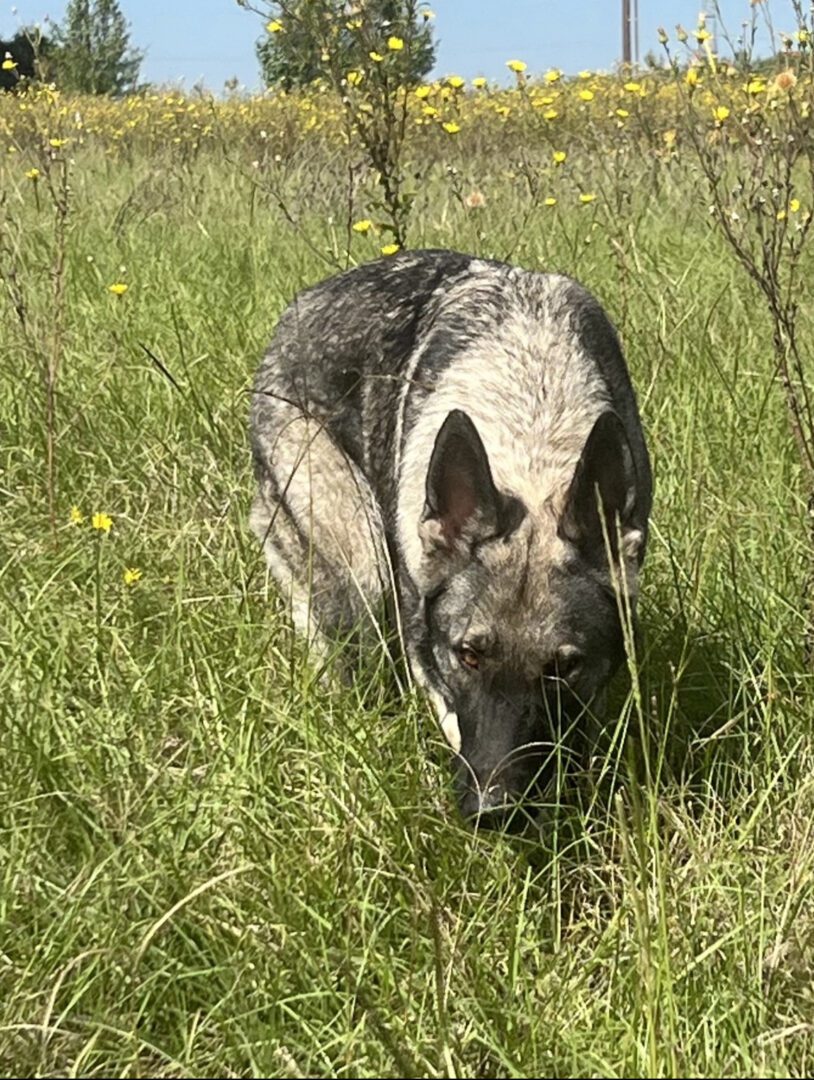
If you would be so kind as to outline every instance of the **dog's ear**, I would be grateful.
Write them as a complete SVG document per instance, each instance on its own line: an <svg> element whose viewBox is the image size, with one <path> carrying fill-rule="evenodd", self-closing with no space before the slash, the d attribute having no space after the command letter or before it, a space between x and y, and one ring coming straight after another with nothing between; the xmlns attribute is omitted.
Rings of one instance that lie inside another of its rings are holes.
<svg viewBox="0 0 814 1080"><path fill-rule="evenodd" d="M643 532L637 525L637 478L634 460L623 424L615 413L606 410L596 421L586 442L570 486L559 528L560 534L574 544L590 558L602 560L605 556L605 531L608 537L612 559L619 558L619 538L621 534L623 558L638 558L643 549Z"/></svg>
<svg viewBox="0 0 814 1080"><path fill-rule="evenodd" d="M498 532L503 501L494 484L487 454L479 434L469 416L459 409L450 412L437 434L426 478L425 506L420 527L420 534L426 554L439 550L461 554L475 542Z"/></svg>

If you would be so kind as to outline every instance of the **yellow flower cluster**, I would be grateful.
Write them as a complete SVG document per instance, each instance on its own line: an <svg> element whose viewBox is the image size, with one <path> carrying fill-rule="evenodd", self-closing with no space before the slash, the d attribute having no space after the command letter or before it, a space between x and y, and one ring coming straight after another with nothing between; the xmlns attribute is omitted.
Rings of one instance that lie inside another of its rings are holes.
<svg viewBox="0 0 814 1080"><path fill-rule="evenodd" d="M403 89L410 123L416 132L465 138L467 133L538 124L548 145L566 146L590 125L595 132L640 131L653 145L665 150L664 133L678 127L682 98L689 100L711 132L724 130L728 139L737 138L741 119L758 114L773 119L792 112L808 121L812 98L812 74L808 68L789 69L770 76L750 75L702 57L677 76L667 71L636 75L604 75L585 71L571 79L555 68L531 77L525 60L511 59L506 66L517 77L511 88L489 84L482 75L468 81L454 73L412 89ZM270 90L254 97L147 92L122 99L67 96L47 85L21 94L0 95L0 152L32 152L20 173L35 181L41 173L43 152L55 159L68 152L74 160L86 146L100 147L109 154L139 150L181 149L188 157L217 142L221 134L228 133L230 145L249 144L256 159L260 147L283 157L316 134L330 144L347 142L346 102L325 83L317 81L305 90L288 93ZM368 108L366 97L388 56L407 48L405 39L392 35L358 67L343 73L341 93L359 109ZM284 24L273 19L266 28L270 34L286 33ZM683 141L675 139L666 147L676 154Z"/></svg>

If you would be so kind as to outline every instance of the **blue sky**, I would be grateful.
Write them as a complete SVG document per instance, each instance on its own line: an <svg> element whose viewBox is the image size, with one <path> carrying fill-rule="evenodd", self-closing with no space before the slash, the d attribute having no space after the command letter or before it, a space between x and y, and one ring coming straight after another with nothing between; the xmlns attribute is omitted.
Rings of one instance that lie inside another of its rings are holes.
<svg viewBox="0 0 814 1080"><path fill-rule="evenodd" d="M436 73L507 79L505 61L516 57L527 61L531 73L556 66L572 74L582 69L608 69L620 58L620 0L434 0L436 34L440 42ZM234 0L120 0L131 26L133 43L147 51L142 77L158 83L183 82L188 88L200 79L214 91L222 89L224 81L233 76L250 89L260 85L253 44L263 28L260 18L239 8ZM640 50L642 57L649 47L658 50L656 31L660 24L671 30L678 21L692 27L704 0L639 0ZM0 0L0 34L9 35L19 24L41 21L46 14L58 22L64 14L65 0L17 0L16 5ZM733 37L750 11L750 0L721 0L721 11ZM767 0L776 30L794 27L789 0Z"/></svg>

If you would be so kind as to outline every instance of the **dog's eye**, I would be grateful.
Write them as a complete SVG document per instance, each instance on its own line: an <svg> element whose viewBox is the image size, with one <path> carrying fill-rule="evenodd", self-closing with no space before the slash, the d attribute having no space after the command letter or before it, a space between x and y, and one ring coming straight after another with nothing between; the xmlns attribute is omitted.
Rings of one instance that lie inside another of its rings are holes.
<svg viewBox="0 0 814 1080"><path fill-rule="evenodd" d="M472 647L465 645L458 650L458 657L461 663L472 670L478 669L480 662L480 656Z"/></svg>

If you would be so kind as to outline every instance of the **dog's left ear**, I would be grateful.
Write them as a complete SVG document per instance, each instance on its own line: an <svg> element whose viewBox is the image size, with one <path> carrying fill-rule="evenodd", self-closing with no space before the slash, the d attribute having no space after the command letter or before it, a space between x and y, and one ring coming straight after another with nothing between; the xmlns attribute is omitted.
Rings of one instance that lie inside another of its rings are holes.
<svg viewBox="0 0 814 1080"><path fill-rule="evenodd" d="M613 560L619 558L619 539L621 535L622 554L625 559L639 559L643 551L643 532L637 521L637 476L634 460L623 424L615 413L607 411L597 419L586 442L570 486L559 528L560 534L574 544L586 555L601 561L605 556L605 531L609 542Z"/></svg>
<svg viewBox="0 0 814 1080"><path fill-rule="evenodd" d="M453 410L447 417L437 435L426 478L425 505L419 532L426 554L439 551L464 555L476 541L498 533L502 499L494 484L486 451L477 429L467 414L460 410Z"/></svg>

